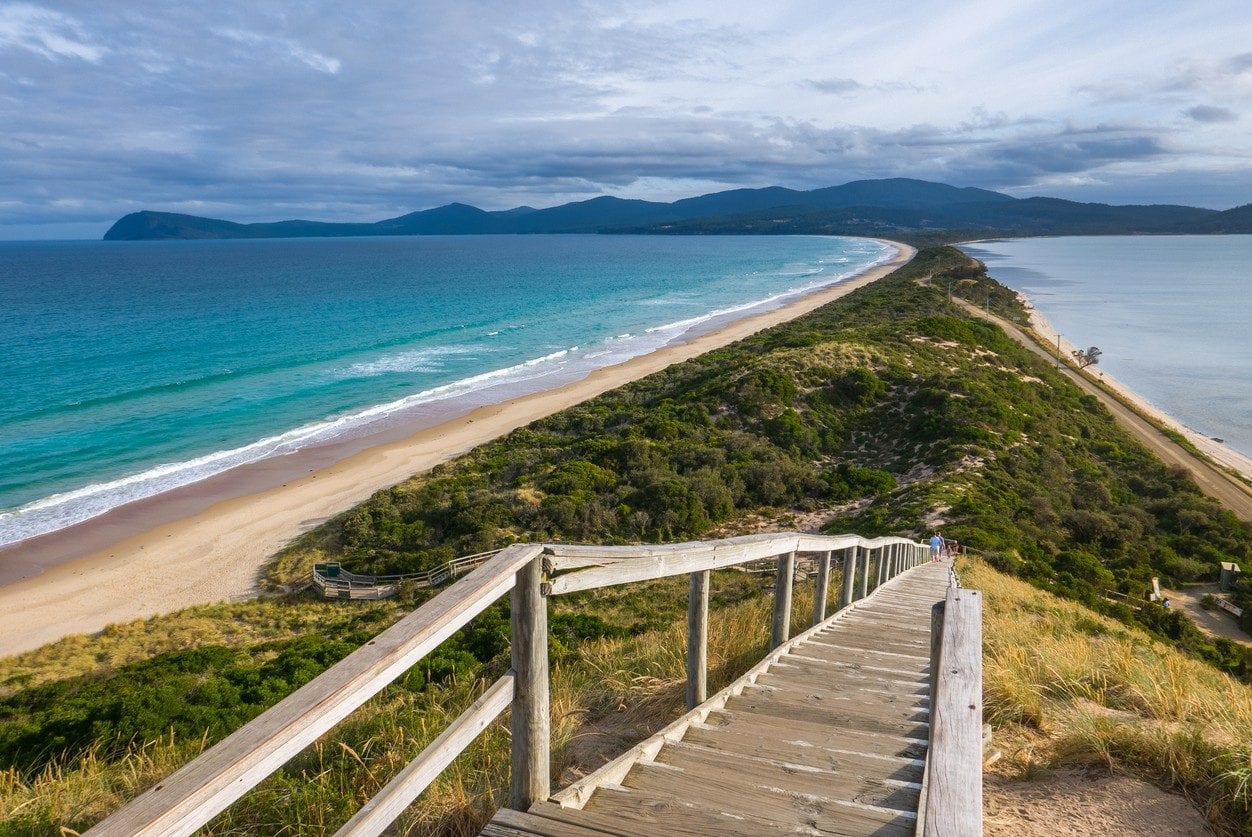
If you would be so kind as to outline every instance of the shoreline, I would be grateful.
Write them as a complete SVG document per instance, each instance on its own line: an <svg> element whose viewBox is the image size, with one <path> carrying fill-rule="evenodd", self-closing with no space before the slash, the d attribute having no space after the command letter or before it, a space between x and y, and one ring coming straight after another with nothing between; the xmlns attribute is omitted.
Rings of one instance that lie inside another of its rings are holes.
<svg viewBox="0 0 1252 837"><path fill-rule="evenodd" d="M1247 480L1252 480L1252 458L1187 426L1106 372L1092 366L1082 372L1094 377L1124 402L1151 420L1170 430L1178 433L1220 467L1233 471ZM1030 328L1051 347L1060 346L1060 352L1067 362L1078 348L1061 335L1027 295L1016 289L1012 289L1028 312Z"/></svg>
<svg viewBox="0 0 1252 837"><path fill-rule="evenodd" d="M809 312L891 273L914 257L915 247L878 238L898 251L893 258L844 281L819 289L773 309L749 315L610 367L603 367L564 385L481 406L428 427L308 469L309 460L271 460L251 473L223 474L146 501L140 501L85 522L17 544L37 574L0 586L0 656L17 654L73 634L94 633L113 623L141 619L193 605L257 597L260 571L272 556L295 538L386 488L524 425L662 369L729 344Z"/></svg>

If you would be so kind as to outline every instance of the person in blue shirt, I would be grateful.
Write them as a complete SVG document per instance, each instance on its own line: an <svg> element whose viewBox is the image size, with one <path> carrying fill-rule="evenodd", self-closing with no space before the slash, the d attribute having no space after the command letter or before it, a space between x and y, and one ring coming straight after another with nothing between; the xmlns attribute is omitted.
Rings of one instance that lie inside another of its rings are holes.
<svg viewBox="0 0 1252 837"><path fill-rule="evenodd" d="M944 539L937 530L929 540L930 552L932 561L939 561L942 553L944 545Z"/></svg>

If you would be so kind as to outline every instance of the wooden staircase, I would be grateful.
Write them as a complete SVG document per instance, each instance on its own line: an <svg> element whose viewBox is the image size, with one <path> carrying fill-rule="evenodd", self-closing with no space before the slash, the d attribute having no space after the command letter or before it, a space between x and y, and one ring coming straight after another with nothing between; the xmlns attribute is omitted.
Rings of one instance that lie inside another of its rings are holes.
<svg viewBox="0 0 1252 837"><path fill-rule="evenodd" d="M919 566L779 648L746 682L737 683L655 737L661 746L649 759L647 743L620 781L612 781L623 765L612 766L524 812L502 810L482 833L488 837L527 835L569 836L834 834L843 835L906 835L916 831L930 731L931 612L949 591L949 562Z"/></svg>
<svg viewBox="0 0 1252 837"><path fill-rule="evenodd" d="M392 831L394 821L481 732L507 709L512 740L509 802L482 833L489 835L878 834L968 835L981 833L981 605L977 592L957 588L948 563L929 563L926 545L901 537L822 536L789 531L679 544L625 546L514 544L491 556L410 614L89 830L94 837L181 837L192 834L400 676L504 595L510 598L511 667L336 831L337 837L373 837ZM547 601L552 596L683 575L689 576L687 713L663 730L564 790L551 793ZM712 697L706 696L710 572L767 561L775 565L770 652L751 670ZM793 584L800 555L816 565L812 627L791 639ZM838 611L828 619L829 585L837 568L841 577Z"/></svg>

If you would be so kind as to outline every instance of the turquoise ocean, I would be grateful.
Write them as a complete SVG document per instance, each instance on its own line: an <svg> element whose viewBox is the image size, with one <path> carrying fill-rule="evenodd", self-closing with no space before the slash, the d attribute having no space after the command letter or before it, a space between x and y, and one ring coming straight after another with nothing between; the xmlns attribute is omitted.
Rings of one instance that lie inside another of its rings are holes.
<svg viewBox="0 0 1252 837"><path fill-rule="evenodd" d="M1068 341L1084 347L1097 346L1103 351L1098 366L1159 408L1199 433L1223 440L1229 447L1252 457L1252 235L1223 236L1126 236L1041 238L982 242L961 246L964 251L984 262L993 278L1024 293Z"/></svg>
<svg viewBox="0 0 1252 837"><path fill-rule="evenodd" d="M870 240L799 236L723 237L629 237L564 235L139 242L2 242L0 251L0 546L50 532L251 462L412 425L415 419L548 388L844 279L895 255L894 247Z"/></svg>

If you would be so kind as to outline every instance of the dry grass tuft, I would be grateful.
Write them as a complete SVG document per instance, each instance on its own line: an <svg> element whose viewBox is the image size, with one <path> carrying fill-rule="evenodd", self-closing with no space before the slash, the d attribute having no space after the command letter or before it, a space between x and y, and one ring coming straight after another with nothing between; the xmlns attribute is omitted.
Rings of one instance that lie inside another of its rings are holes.
<svg viewBox="0 0 1252 837"><path fill-rule="evenodd" d="M1004 575L977 561L961 567L962 584L984 591L984 695L987 720L997 728L997 744L1008 753L1004 769L1025 778L1060 765L1084 764L1129 771L1182 791L1205 812L1220 833L1237 834L1252 826L1252 689L1200 661L1194 660L1132 629Z"/></svg>

